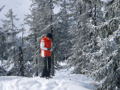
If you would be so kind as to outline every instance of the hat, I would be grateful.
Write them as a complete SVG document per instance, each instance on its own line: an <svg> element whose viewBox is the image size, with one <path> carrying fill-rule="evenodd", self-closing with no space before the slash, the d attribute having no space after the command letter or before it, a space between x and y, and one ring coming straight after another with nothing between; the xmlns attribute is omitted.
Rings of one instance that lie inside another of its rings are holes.
<svg viewBox="0 0 120 90"><path fill-rule="evenodd" d="M53 37L51 33L47 33L47 35L46 36L52 39L53 39Z"/></svg>

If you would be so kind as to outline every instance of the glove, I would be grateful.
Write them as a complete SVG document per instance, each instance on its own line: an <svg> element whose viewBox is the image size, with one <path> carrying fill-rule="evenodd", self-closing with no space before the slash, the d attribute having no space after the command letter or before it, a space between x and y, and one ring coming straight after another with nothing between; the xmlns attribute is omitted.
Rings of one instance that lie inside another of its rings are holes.
<svg viewBox="0 0 120 90"><path fill-rule="evenodd" d="M51 48L47 48L47 50L51 50Z"/></svg>
<svg viewBox="0 0 120 90"><path fill-rule="evenodd" d="M46 48L48 49L46 50L53 51L53 48Z"/></svg>

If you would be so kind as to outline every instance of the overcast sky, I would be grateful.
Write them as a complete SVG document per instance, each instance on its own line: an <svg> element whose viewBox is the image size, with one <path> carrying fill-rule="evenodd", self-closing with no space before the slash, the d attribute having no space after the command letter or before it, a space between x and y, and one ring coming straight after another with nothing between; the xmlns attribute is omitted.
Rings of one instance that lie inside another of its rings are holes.
<svg viewBox="0 0 120 90"><path fill-rule="evenodd" d="M3 19L4 19L4 15L8 12L9 9L12 9L15 15L17 15L19 19L20 19L18 24L21 25L19 24L23 24L23 20L25 16L26 15L31 12L30 11L29 8L30 10L31 0L0 0L0 7L4 5L5 5L5 7L2 11L1 13L0 11L0 20ZM54 13L58 13L60 11L60 7L59 6L55 6L54 11ZM0 23L1 25L1 21Z"/></svg>
<svg viewBox="0 0 120 90"><path fill-rule="evenodd" d="M0 7L4 5L5 5L5 7L1 13L0 11L0 19L3 19L5 14L9 9L13 9L13 11L18 17L19 19L20 17L19 24L22 24L23 22L23 20L26 14L30 13L29 8L30 10L31 0L0 0Z"/></svg>

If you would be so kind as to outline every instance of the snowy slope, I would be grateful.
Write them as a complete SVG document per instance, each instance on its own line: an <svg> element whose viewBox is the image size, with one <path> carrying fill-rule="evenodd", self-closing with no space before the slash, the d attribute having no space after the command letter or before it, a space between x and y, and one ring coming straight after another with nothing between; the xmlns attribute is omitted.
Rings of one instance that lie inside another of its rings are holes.
<svg viewBox="0 0 120 90"><path fill-rule="evenodd" d="M0 90L94 90L94 81L90 79L85 76L81 75L70 74L68 71L69 70L60 70L59 72L58 70L55 77L51 79L47 79L38 77L31 78L21 77L14 77L16 76L8 77L0 77Z"/></svg>

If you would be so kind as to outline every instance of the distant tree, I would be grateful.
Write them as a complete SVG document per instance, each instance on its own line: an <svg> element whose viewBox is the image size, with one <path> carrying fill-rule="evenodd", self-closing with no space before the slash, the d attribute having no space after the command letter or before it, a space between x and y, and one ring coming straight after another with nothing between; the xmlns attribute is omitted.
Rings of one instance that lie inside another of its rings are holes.
<svg viewBox="0 0 120 90"><path fill-rule="evenodd" d="M16 20L17 22L18 18L16 18L16 14L15 16L12 10L11 8L5 16L5 18L6 19L2 20L3 25L2 28L3 33L4 31L5 43L5 49L3 50L6 50L4 54L6 57L6 61L7 59L10 63L12 61L14 64L15 65L14 68L19 68L15 66L17 66L17 60L18 62L17 55L17 53L18 55L16 46L17 36L16 36L18 33L19 32L17 27L16 24ZM16 71L17 73L17 70Z"/></svg>
<svg viewBox="0 0 120 90"><path fill-rule="evenodd" d="M35 66L35 70L34 70L36 75L38 75L41 67L43 65L39 65L43 62L42 61L39 55L39 38L43 35L51 31L50 28L51 28L51 24L52 24L50 20L51 18L51 9L49 0L38 0L40 1L36 0L33 0L33 4L30 6L32 6L31 9L31 15L28 15L26 18L26 22L29 26L30 25L31 34L28 36L30 43L31 41L32 46L33 52L32 51L33 55L32 58L35 63L34 66Z"/></svg>

